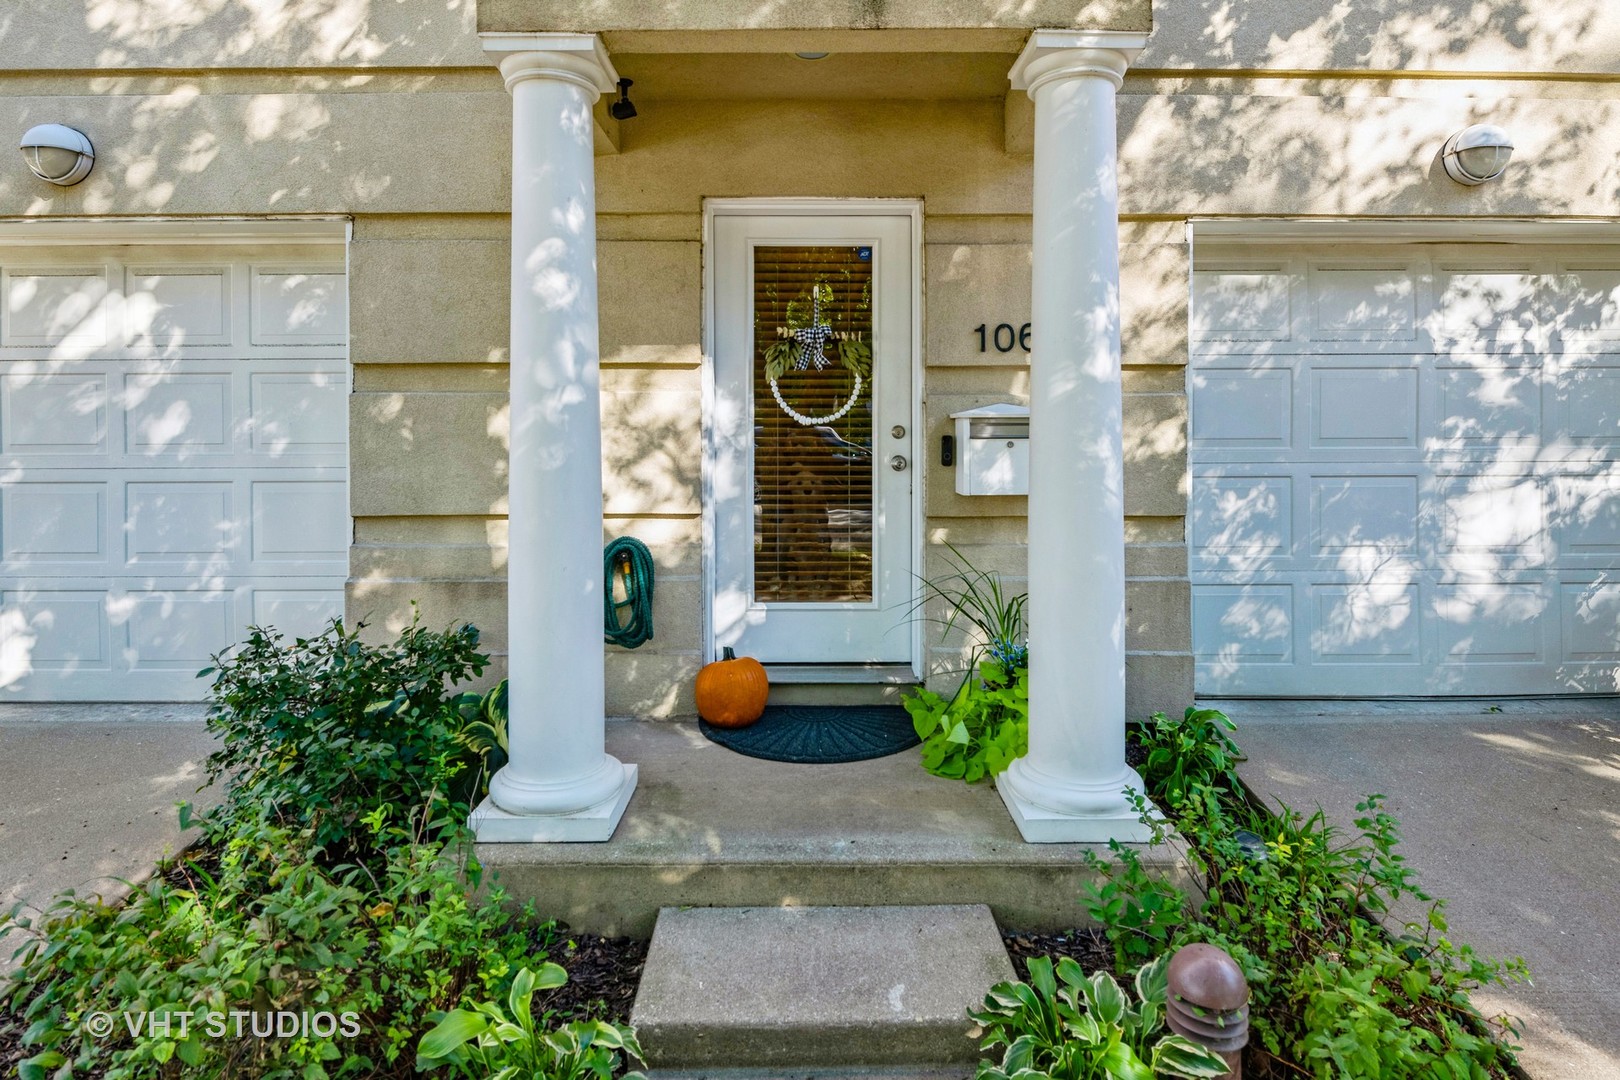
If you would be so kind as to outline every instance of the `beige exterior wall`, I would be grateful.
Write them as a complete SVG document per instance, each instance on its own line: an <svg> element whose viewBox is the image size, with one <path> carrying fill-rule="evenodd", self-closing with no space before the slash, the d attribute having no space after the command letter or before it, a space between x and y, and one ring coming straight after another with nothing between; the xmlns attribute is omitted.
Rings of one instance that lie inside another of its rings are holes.
<svg viewBox="0 0 1620 1080"><path fill-rule="evenodd" d="M623 74L636 78L640 114L597 159L607 532L647 540L659 563L655 641L635 652L609 648L609 709L646 716L685 713L701 656L701 202L708 196L920 197L925 202L925 426L916 453L926 506L927 574L941 573L946 541L1021 584L1024 500L957 497L937 455L950 411L998 400L1026 401L1029 376L1021 354L978 354L973 326L1029 319L1030 114L1026 101L1005 93L1005 74L1029 24L1135 27L1142 4L932 4L792 5L541 4L520 0L414 5L293 0L269 14L240 5L30 0L0 22L0 133L51 120L82 127L98 146L96 172L66 192L32 180L15 157L0 172L0 213L28 215L351 214L353 556L349 611L385 632L407 619L414 600L431 624L469 618L504 663L507 239L511 102L473 34L543 17L604 31ZM1130 711L1180 708L1192 690L1185 526L1187 218L1201 215L1614 217L1620 210L1619 28L1599 0L1571 0L1533 20L1506 0L1413 4L1405 15L1342 12L1342 5L1263 0L1231 24L1223 4L1159 4L1155 33L1120 96ZM1451 131L1486 118L1509 127L1520 150L1504 180L1469 191L1444 178L1434 154ZM821 68L784 55L805 45L845 50ZM929 669L950 665L959 652L930 633ZM754 30L692 33L704 19Z"/></svg>

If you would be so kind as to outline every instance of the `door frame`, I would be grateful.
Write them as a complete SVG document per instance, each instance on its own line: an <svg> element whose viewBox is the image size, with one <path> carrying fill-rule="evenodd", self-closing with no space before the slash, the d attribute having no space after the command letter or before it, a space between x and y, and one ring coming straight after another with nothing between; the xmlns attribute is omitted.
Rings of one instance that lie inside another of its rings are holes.
<svg viewBox="0 0 1620 1080"><path fill-rule="evenodd" d="M911 601L921 600L925 539L923 514L928 441L922 427L925 395L923 349L923 201L909 198L760 198L707 198L703 200L702 253L703 324L702 329L702 441L701 486L702 549L701 646L704 663L714 659L713 609L716 583L716 534L714 482L718 451L713 424L715 405L715 298L714 220L726 216L821 217L875 216L909 219L911 230L911 379L910 428L913 434L912 455L910 573L914 583ZM910 652L909 674L895 679L893 669L830 665L812 674L780 669L773 677L778 682L905 682L923 678L923 622L913 618L909 636Z"/></svg>

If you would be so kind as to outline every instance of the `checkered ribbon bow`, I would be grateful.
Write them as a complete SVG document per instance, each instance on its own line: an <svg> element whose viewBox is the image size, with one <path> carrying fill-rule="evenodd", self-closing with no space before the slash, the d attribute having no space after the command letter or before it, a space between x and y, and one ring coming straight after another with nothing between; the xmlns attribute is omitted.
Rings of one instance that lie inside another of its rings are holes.
<svg viewBox="0 0 1620 1080"><path fill-rule="evenodd" d="M819 318L819 291L813 289L813 307L809 325L793 332L792 337L800 346L795 366L796 370L805 370L813 366L818 371L831 364L824 352L825 344L833 337L833 330L830 324L822 323Z"/></svg>

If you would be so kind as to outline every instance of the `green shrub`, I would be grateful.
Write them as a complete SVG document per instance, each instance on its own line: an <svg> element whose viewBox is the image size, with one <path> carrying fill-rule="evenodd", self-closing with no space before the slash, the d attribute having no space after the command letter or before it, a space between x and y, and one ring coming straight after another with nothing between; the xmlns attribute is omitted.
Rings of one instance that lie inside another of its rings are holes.
<svg viewBox="0 0 1620 1080"><path fill-rule="evenodd" d="M308 829L329 864L357 858L376 864L389 844L447 838L460 832L479 783L478 756L459 738L478 699L455 692L454 687L482 673L489 659L477 650L478 630L469 625L439 634L412 623L389 647L362 643L359 624L348 630L336 619L320 635L288 644L273 630L253 627L247 641L201 674L214 676L207 725L221 743L208 762L210 782L226 778L227 799L205 819L214 836L224 836L263 813L292 830Z"/></svg>
<svg viewBox="0 0 1620 1080"><path fill-rule="evenodd" d="M1235 773L1241 756L1229 719L1217 711L1189 709L1180 722L1155 716L1141 732L1149 755L1142 773L1153 801L1168 813L1204 894L1189 919L1177 923L1174 890L1146 874L1128 849L1118 851L1103 884L1088 892L1087 909L1105 923L1119 965L1196 940L1224 948L1242 965L1251 986L1254 1042L1321 1080L1344 1077L1386 1080L1501 1077L1512 1060L1511 1047L1490 1037L1517 1034L1505 1017L1487 1022L1471 1004L1470 993L1484 985L1526 978L1523 962L1486 959L1447 938L1442 904L1423 893L1399 851L1399 827L1375 794L1356 806L1355 835L1343 839L1320 810L1307 816L1282 806L1274 813L1251 804ZM1425 919L1393 938L1378 923L1402 899L1430 904Z"/></svg>
<svg viewBox="0 0 1620 1080"><path fill-rule="evenodd" d="M1144 966L1133 977L1137 1000L1133 1003L1110 974L1100 971L1087 976L1072 958L1061 958L1055 968L1047 957L1028 960L1029 982L1002 982L991 989L982 1008L968 1013L984 1030L981 1049L1006 1048L999 1063L981 1062L975 1080L1088 1080L1095 1077L1116 1080L1151 1080L1155 1077L1213 1077L1227 1074L1222 1058L1179 1035L1164 1032L1167 956Z"/></svg>
<svg viewBox="0 0 1620 1080"><path fill-rule="evenodd" d="M0 918L0 937L14 930L29 934L6 1006L26 1022L24 1076L52 1074L66 1065L75 1076L102 1074L110 1080L183 1072L188 1077L321 1077L404 1073L412 1063L412 1049L429 1013L458 1005L465 995L502 992L532 950L530 937L503 912L499 893L478 902L452 858L438 845L393 847L378 875L358 865L334 871L316 863L314 836L265 822L252 826L241 826L222 851L217 875L191 868L183 884L155 876L118 906L66 895L35 925L15 915ZM350 1015L337 1032L282 1038L234 1037L232 1010L264 1017L274 1013ZM84 1026L98 1012L117 1019L111 1035L98 1038ZM137 1035L123 1025L136 1016Z"/></svg>
<svg viewBox="0 0 1620 1080"><path fill-rule="evenodd" d="M1167 954L1188 920L1191 904L1185 893L1173 883L1148 873L1135 849L1110 840L1111 860L1104 860L1088 849L1084 854L1087 866L1101 875L1101 884L1084 884L1082 902L1090 919L1103 929L1114 950L1116 970L1118 974Z"/></svg>
<svg viewBox="0 0 1620 1080"><path fill-rule="evenodd" d="M1163 805L1176 805L1190 796L1195 786L1211 787L1225 797L1240 798L1242 789L1235 766L1246 758L1230 736L1237 726L1220 710L1189 707L1181 720L1169 720L1164 713L1154 713L1139 729L1139 738L1147 759L1140 772L1150 794Z"/></svg>

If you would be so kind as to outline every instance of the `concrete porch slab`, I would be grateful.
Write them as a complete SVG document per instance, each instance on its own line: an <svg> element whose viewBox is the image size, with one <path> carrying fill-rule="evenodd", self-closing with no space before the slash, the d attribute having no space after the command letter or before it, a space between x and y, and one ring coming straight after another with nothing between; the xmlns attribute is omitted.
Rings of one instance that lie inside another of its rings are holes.
<svg viewBox="0 0 1620 1080"><path fill-rule="evenodd" d="M1620 1080L1620 944L1613 901L1620 876L1620 700L1611 699L1457 699L1441 702L1207 701L1229 713L1240 727L1234 738L1250 757L1241 774L1256 791L1301 810L1323 807L1338 826L1350 829L1356 802L1371 792L1387 795L1386 808L1401 822L1403 852L1424 890L1446 900L1452 936L1486 955L1524 957L1534 981L1474 995L1482 1011L1517 1015L1524 1022L1522 1065L1536 1079ZM1421 909L1410 904L1396 915L1413 919Z"/></svg>
<svg viewBox="0 0 1620 1080"><path fill-rule="evenodd" d="M980 1057L964 1011L981 1003L989 987L1014 975L990 910L979 904L935 907L664 909L659 915L631 1018L653 1067L935 1066L972 1063Z"/></svg>
<svg viewBox="0 0 1620 1080"><path fill-rule="evenodd" d="M1003 925L1021 929L1063 929L1086 922L1079 898L1082 883L1095 878L1083 863L1085 850L1107 853L1102 845L1025 843L990 783L971 785L931 777L922 770L915 752L843 765L793 765L743 757L705 740L694 723L614 721L607 724L607 750L622 761L639 765L639 786L617 831L609 843L541 845L479 844L476 856L514 901L524 901L582 931L649 937L659 908L986 904ZM1183 880L1186 872L1179 850L1164 846L1142 851L1148 867Z"/></svg>

